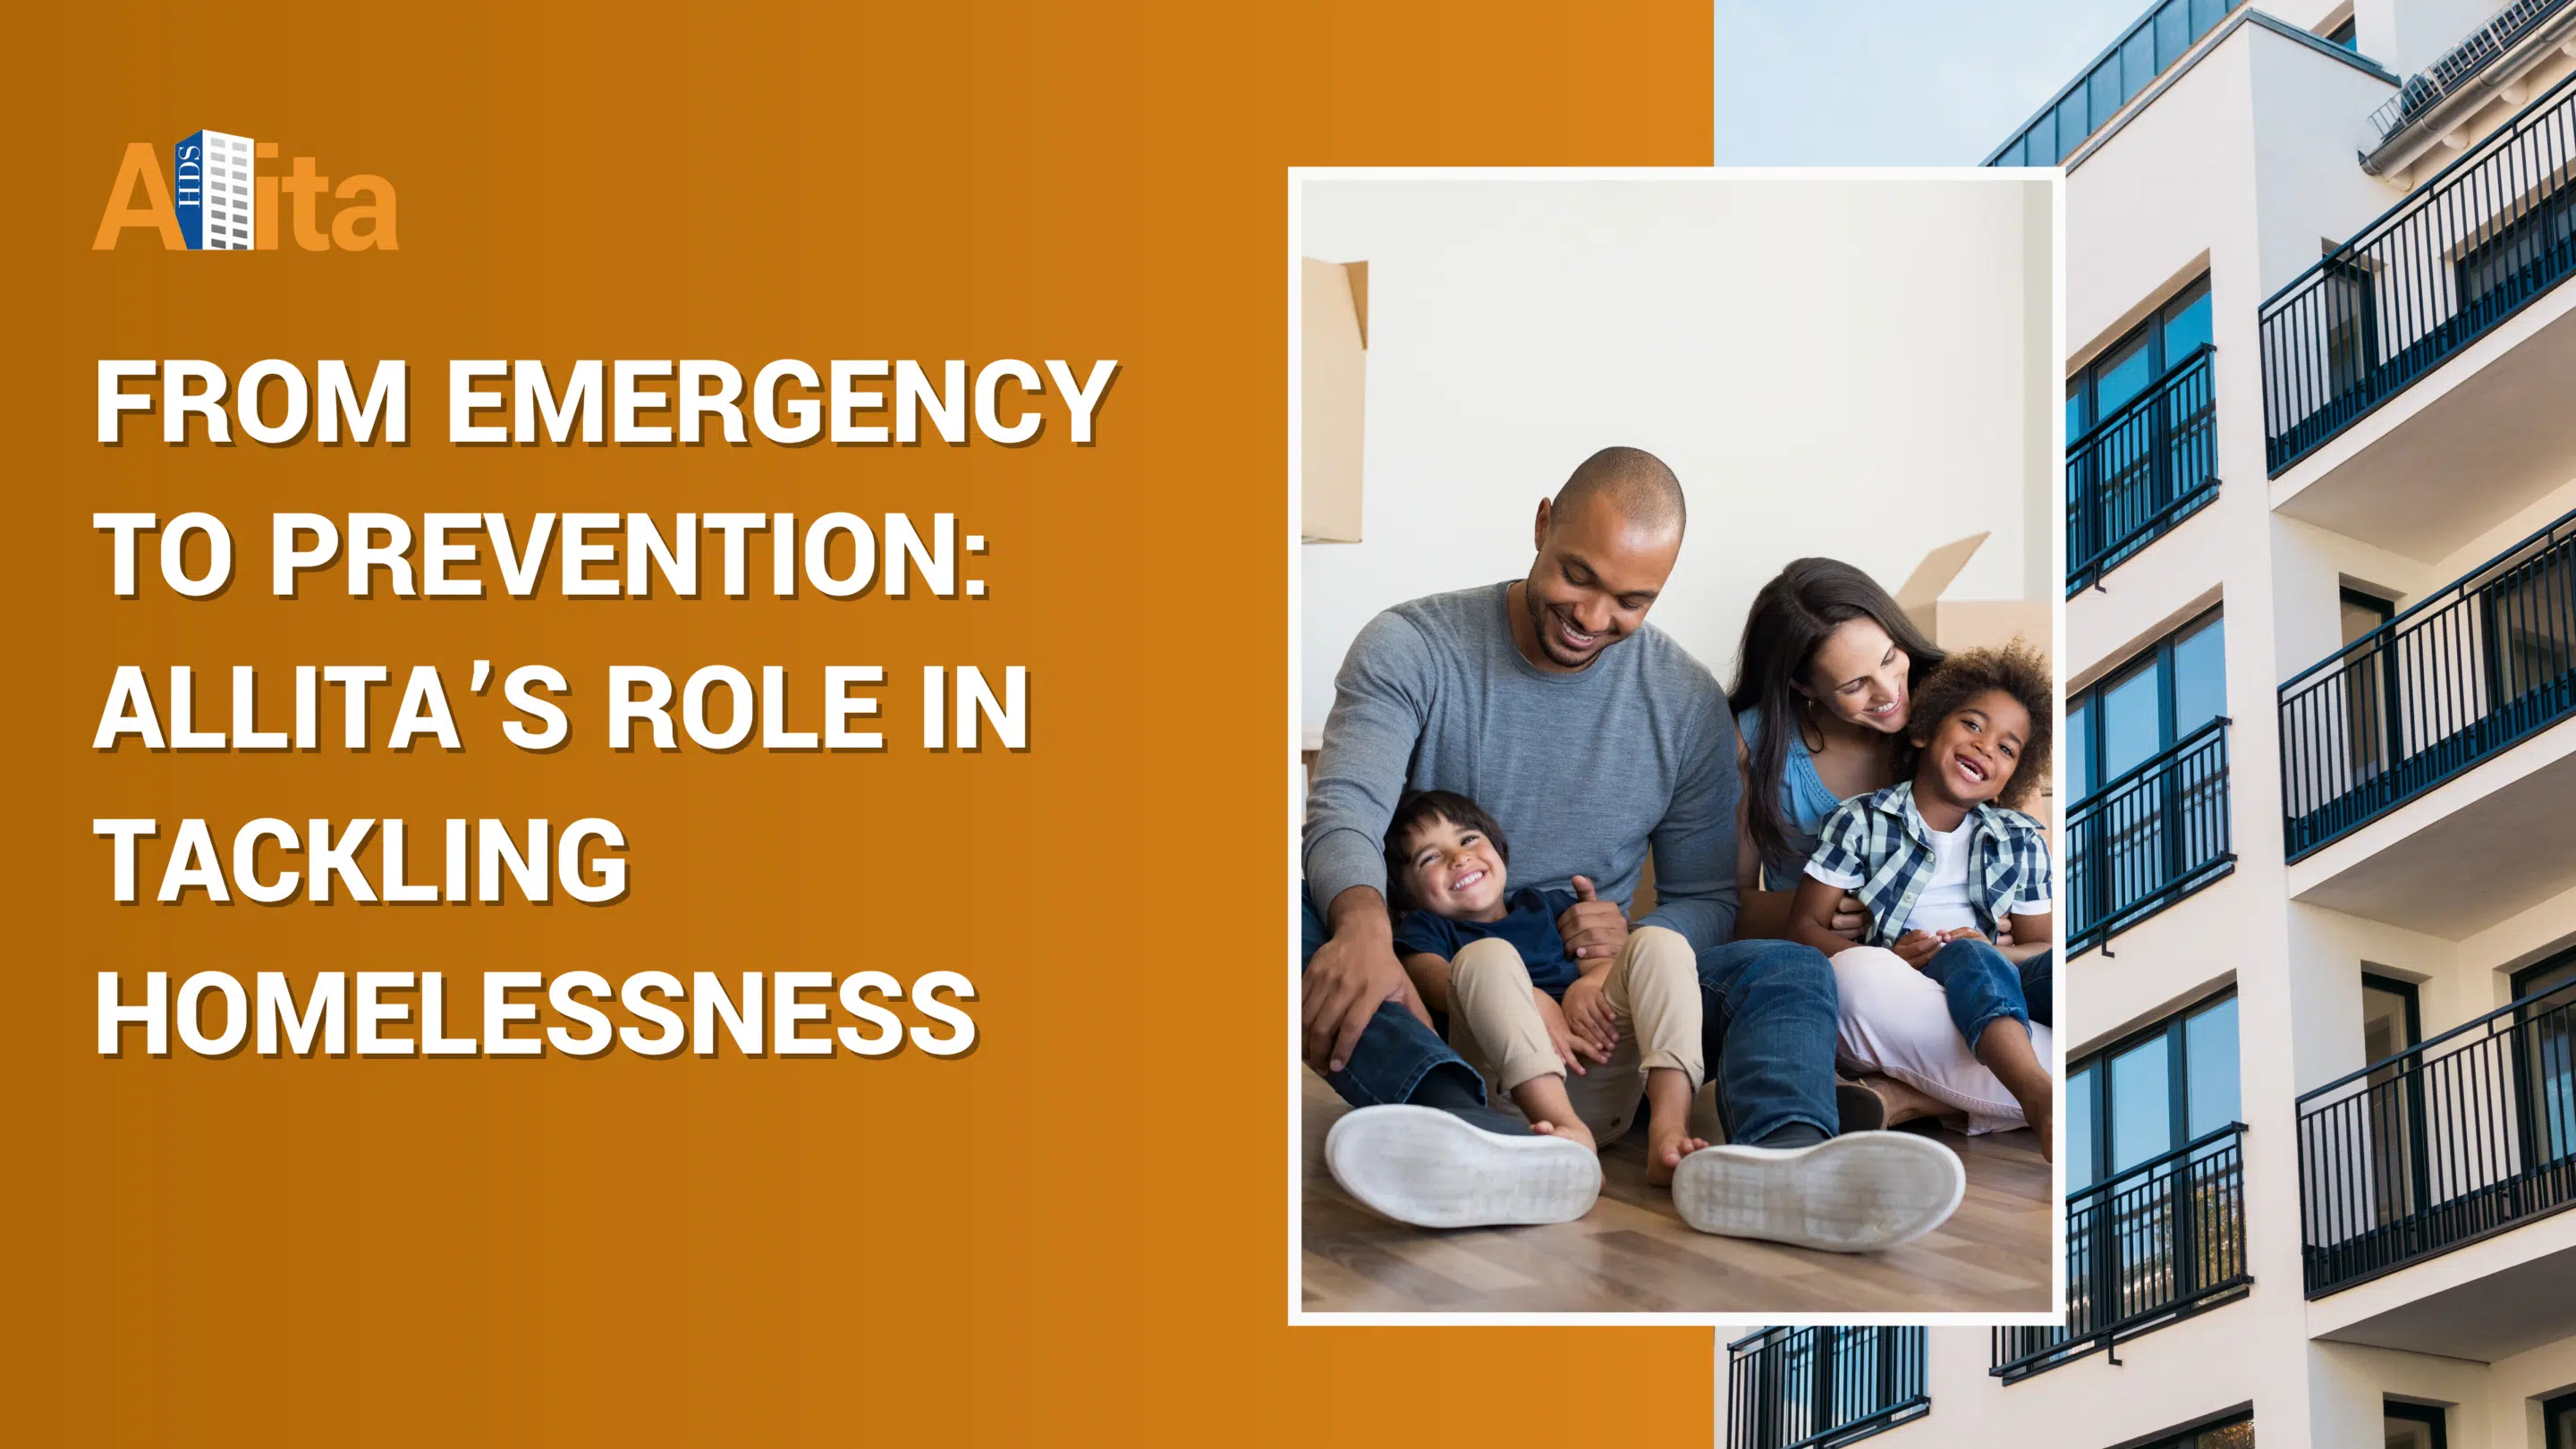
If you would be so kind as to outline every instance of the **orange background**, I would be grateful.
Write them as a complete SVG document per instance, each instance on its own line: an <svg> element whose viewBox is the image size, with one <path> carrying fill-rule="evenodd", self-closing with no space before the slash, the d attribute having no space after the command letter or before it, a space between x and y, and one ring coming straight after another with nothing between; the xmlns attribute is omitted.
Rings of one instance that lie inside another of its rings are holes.
<svg viewBox="0 0 2576 1449"><path fill-rule="evenodd" d="M800 14L719 7L61 7L16 21L8 423L17 516L9 533L12 950L9 1420L21 1442L984 1441L1376 1443L1706 1442L1710 1332L1287 1329L1281 914L1285 753L1285 170L1291 164L1705 164L1711 111L1708 0L1603 7L1463 0L1393 13L1376 4L815 8ZM93 1052L93 972L367 969L447 971L453 1032L476 1030L481 969L886 970L905 980L944 965L975 979L981 1045L965 1060L648 1060L102 1059ZM350 600L335 570L288 604L265 586L271 511L789 511L950 512L991 539L989 600L562 600ZM445 441L446 358L728 358L1120 358L1097 447L967 448L455 448ZM410 819L417 878L434 878L441 818L607 815L628 831L633 888L618 906L113 905L96 816L158 816L145 893L181 816L231 829L256 815ZM203 128L233 130L397 188L400 251L240 256L88 249L122 148ZM197 667L201 723L223 728L230 665L261 666L274 719L296 663L444 666L467 750L279 755L95 754L88 743L115 664ZM90 441L96 358L411 360L410 447L165 447L147 419L114 451ZM823 663L885 665L891 750L878 757L609 753L597 705L607 663L787 665L808 711ZM221 599L113 598L93 512L194 510L232 524L237 582ZM905 687L925 663L1031 666L1033 749L923 754ZM500 693L463 694L473 659L554 663L573 681L574 744L538 757L500 742Z"/></svg>

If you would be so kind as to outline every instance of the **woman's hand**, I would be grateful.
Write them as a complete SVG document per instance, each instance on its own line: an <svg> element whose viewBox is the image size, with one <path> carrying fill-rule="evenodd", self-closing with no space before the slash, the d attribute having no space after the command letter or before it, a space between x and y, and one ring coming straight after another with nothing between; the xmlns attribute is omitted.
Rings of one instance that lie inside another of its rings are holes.
<svg viewBox="0 0 2576 1449"><path fill-rule="evenodd" d="M1617 1042L1617 1032L1613 1014L1607 1003L1603 983L1606 971L1580 976L1567 991L1562 1002L1562 1014L1572 1032L1597 1061L1606 1063Z"/></svg>
<svg viewBox="0 0 2576 1449"><path fill-rule="evenodd" d="M1533 988L1534 1000L1552 1047L1563 1063L1574 1075L1586 1075L1586 1070L1577 1052L1591 1050L1589 1043L1583 1042L1572 1033L1562 1009L1557 1002L1542 989ZM1595 1061L1607 1061L1607 1053L1594 1052Z"/></svg>

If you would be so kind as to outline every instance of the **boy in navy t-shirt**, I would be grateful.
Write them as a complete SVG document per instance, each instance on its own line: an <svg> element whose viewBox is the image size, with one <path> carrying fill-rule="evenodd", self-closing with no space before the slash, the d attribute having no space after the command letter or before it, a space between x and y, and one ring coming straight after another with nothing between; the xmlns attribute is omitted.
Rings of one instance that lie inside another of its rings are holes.
<svg viewBox="0 0 2576 1449"><path fill-rule="evenodd" d="M1395 950L1427 1003L1448 1005L1452 1046L1523 1109L1534 1131L1594 1146L1619 1138L1633 1122L1641 1097L1649 1110L1649 1181L1667 1184L1683 1157L1708 1145L1687 1132L1689 1104L1702 1078L1701 997L1694 953L1680 934L1655 925L1634 929L1617 955L1579 961L1568 955L1556 924L1560 915L1592 892L1587 878L1573 877L1573 891L1507 888L1508 846L1494 820L1473 801L1451 791L1420 791L1403 798L1386 835L1392 903L1405 912L1393 929Z"/></svg>

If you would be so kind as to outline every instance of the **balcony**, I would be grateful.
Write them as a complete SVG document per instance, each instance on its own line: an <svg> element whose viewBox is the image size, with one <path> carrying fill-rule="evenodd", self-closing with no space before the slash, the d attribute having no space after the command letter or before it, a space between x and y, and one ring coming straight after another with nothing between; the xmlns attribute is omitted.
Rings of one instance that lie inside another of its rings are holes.
<svg viewBox="0 0 2576 1449"><path fill-rule="evenodd" d="M2546 998L2567 996L2563 986L2553 986L2298 1098L2306 1296L2323 1297L2576 1205L2576 999L2543 1006Z"/></svg>
<svg viewBox="0 0 2576 1449"><path fill-rule="evenodd" d="M2284 684L2280 691L2287 851L2295 861L2576 713L2576 512L2572 512Z"/></svg>
<svg viewBox="0 0 2576 1449"><path fill-rule="evenodd" d="M2234 866L2229 816L2226 717L2210 721L2166 751L2130 769L2070 808L2067 818L2068 953L2078 955L2226 875Z"/></svg>
<svg viewBox="0 0 2576 1449"><path fill-rule="evenodd" d="M2212 369L2215 347L2205 343L2169 370L2163 378L2069 445L2066 457L2068 500L2068 598L2080 593L2215 496L2217 484Z"/></svg>
<svg viewBox="0 0 2576 1449"><path fill-rule="evenodd" d="M1990 166L2057 166L2242 4L2244 0L2164 0L2154 6L1982 164Z"/></svg>
<svg viewBox="0 0 2576 1449"><path fill-rule="evenodd" d="M1998 1327L1992 1331L1992 1375L2011 1383L2240 1297L2252 1284L2246 1256L2241 1124L2232 1124L2070 1196L2067 1203L2068 1313L2062 1326Z"/></svg>
<svg viewBox="0 0 2576 1449"><path fill-rule="evenodd" d="M2576 152L2576 75L2564 80L2263 304L2259 312L2268 470L2275 478L2323 451L2322 475L2346 475L2332 496L2277 503L2294 516L2419 557L2436 557L2576 468L2576 431L2561 403L2566 361L2576 354L2576 327L2561 308L2534 309L2576 266L2576 189L2567 185ZM2404 398L2381 429L2334 447L2357 424ZM2489 480L2489 497L2424 481L2455 476ZM2455 377L2443 365L2475 351ZM2406 397L2439 372L2442 385ZM2302 481L2312 495L2323 477Z"/></svg>
<svg viewBox="0 0 2576 1449"><path fill-rule="evenodd" d="M1784 1327L1761 1330L1729 1345L1726 1449L1829 1449L1873 1435L1929 1413L1924 1329L1920 1327Z"/></svg>

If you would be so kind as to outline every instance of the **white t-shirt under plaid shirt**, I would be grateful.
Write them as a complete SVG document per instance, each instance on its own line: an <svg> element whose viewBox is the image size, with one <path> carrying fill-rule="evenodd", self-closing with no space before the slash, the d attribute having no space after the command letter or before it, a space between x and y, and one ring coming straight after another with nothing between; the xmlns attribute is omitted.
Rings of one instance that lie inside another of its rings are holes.
<svg viewBox="0 0 2576 1449"><path fill-rule="evenodd" d="M1871 918L1864 944L1891 947L1910 927L1918 905L1936 885L1945 852L1914 802L1911 781L1846 801L1827 818L1805 874L1858 897ZM1981 930L1991 939L2004 916L2044 914L2053 910L2053 890L2045 836L2037 820L1987 802L1972 807L1960 829L1969 833L1968 849L1950 856L1964 865L1965 899Z"/></svg>

